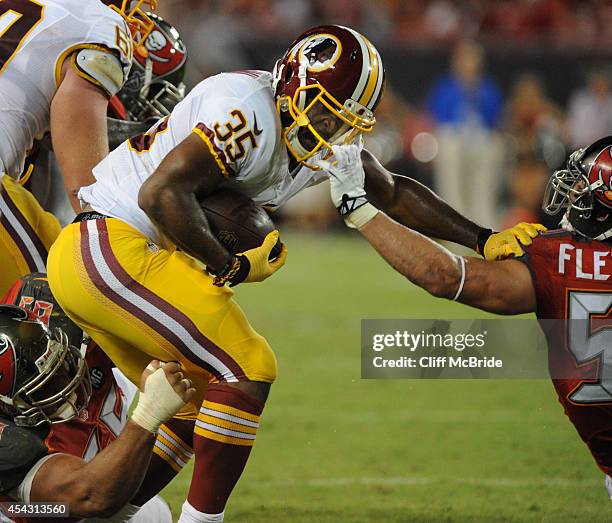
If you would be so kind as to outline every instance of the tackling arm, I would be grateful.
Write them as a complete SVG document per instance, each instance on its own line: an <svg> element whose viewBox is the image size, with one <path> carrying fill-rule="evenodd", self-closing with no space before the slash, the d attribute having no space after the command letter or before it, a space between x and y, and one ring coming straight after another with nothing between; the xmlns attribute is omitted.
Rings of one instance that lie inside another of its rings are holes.
<svg viewBox="0 0 612 523"><path fill-rule="evenodd" d="M32 486L31 501L62 502L70 506L71 514L83 517L108 517L116 513L128 502L139 487L149 464L155 436L130 420L119 437L95 457L90 463L78 457L65 454L58 454L47 460L37 472Z"/></svg>
<svg viewBox="0 0 612 523"><path fill-rule="evenodd" d="M460 257L422 235L405 227L380 212L359 230L369 242L389 264L415 284L425 289L434 296L453 299L461 286L462 273ZM501 314L517 314L535 311L536 299L531 275L525 264L516 260L509 260L498 262L490 262L470 257L465 259L465 282L458 301L486 311Z"/></svg>
<svg viewBox="0 0 612 523"><path fill-rule="evenodd" d="M118 438L88 462L79 457L62 454L55 455L46 460L36 472L33 482L29 501L62 502L70 506L71 515L83 517L109 517L121 510L132 498L140 486L148 467L157 431L160 425L170 419L195 393L190 381L184 378L177 362L163 364L152 362L143 373L139 400L130 420Z"/></svg>
<svg viewBox="0 0 612 523"><path fill-rule="evenodd" d="M479 226L456 211L429 189L412 178L392 173L385 169L370 152L363 150L361 156L365 173L365 192L370 202L400 223L428 236L455 242L475 250L489 260L503 259L511 255L520 256L524 254L523 245L530 245L533 238L546 229L543 225L523 223L499 233Z"/></svg>
<svg viewBox="0 0 612 523"><path fill-rule="evenodd" d="M63 78L51 104L51 132L53 147L59 163L71 204L76 213L82 212L77 196L81 187L94 183L92 169L109 153L106 116L109 96L99 87L79 76L66 60L63 67Z"/></svg>
<svg viewBox="0 0 612 523"><path fill-rule="evenodd" d="M365 188L368 199L372 204L400 223L426 235L455 242L476 250L480 231L487 231L466 218L452 208L432 191L412 178L392 173L385 169L369 151L363 150L361 155L366 176L365 181Z"/></svg>

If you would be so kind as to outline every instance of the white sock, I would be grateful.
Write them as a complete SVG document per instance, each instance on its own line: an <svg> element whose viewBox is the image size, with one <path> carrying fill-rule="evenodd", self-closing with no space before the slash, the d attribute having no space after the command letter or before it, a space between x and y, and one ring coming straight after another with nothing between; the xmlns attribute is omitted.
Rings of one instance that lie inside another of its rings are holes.
<svg viewBox="0 0 612 523"><path fill-rule="evenodd" d="M201 512L196 509L186 500L183 505L181 514L177 523L222 523L224 520L224 512L217 514L208 514Z"/></svg>

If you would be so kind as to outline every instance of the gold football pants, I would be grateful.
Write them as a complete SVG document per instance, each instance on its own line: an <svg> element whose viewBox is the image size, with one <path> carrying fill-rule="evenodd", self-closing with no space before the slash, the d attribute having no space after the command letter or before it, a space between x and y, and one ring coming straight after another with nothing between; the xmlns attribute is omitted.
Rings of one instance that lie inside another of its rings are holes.
<svg viewBox="0 0 612 523"><path fill-rule="evenodd" d="M48 250L59 234L61 229L59 222L53 215L43 210L32 194L7 175L2 176L0 186L0 298L17 279L32 272L46 272L46 263Z"/></svg>
<svg viewBox="0 0 612 523"><path fill-rule="evenodd" d="M131 381L138 384L142 371L153 358L163 361L179 360L199 392L191 408L182 412L183 417L196 418L208 383L250 380L272 383L276 376L276 359L266 340L254 331L238 304L232 298L233 290L214 286L211 279L186 253L159 248L131 226L117 219L96 219L70 225L64 229L50 251L48 261L48 276L51 289L58 302L69 317L94 339Z"/></svg>

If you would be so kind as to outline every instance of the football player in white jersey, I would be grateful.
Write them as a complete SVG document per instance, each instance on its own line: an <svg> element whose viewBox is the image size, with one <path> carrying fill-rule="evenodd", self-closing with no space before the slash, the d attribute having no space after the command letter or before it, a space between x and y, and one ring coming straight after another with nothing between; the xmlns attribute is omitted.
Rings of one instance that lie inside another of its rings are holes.
<svg viewBox="0 0 612 523"><path fill-rule="evenodd" d="M31 271L44 271L48 249L61 229L51 214L44 212L32 196L20 187L17 180L23 171L25 159L33 144L49 131L74 210L80 211L76 195L81 186L94 182L90 171L108 152L106 114L109 98L116 94L124 83L130 68L133 50L132 31L138 30L139 39L151 29L150 21L142 16L141 3L150 4L156 0L141 0L130 10L126 0L111 8L99 0L3 0L0 5L0 260L3 269L0 273L0 295L18 277Z"/></svg>
<svg viewBox="0 0 612 523"><path fill-rule="evenodd" d="M300 35L276 66L274 72L248 71L221 74L204 80L166 117L142 135L122 144L93 169L96 182L78 192L86 212L63 231L49 253L48 274L52 292L67 314L89 332L127 377L135 382L149 359L179 360L196 384L197 398L179 417L195 426L193 441L181 442L185 448L193 445L195 460L193 477L180 522L222 522L226 502L248 459L271 383L276 379L276 359L266 340L253 330L226 285L262 281L279 269L285 261L286 249L271 262L268 256L278 240L278 232L271 233L260 247L236 256L228 252L211 232L198 200L221 188L231 188L270 208L277 208L298 192L323 180L328 174L316 165L338 143L360 142L360 134L374 129L374 111L383 92L384 72L379 52L363 35L344 26L319 26ZM408 178L391 176L370 154L363 152L369 177L368 196L400 221L431 234L473 247L495 244L499 253L520 247L512 231L495 235L458 215L428 189ZM194 258L209 267L205 273ZM350 219L359 220L359 212L353 212Z"/></svg>
<svg viewBox="0 0 612 523"><path fill-rule="evenodd" d="M187 58L186 47L177 29L159 16L146 12L154 26L150 34L142 43L147 52L145 57L142 53L134 53L132 65L127 79L117 96L110 99L107 120L109 148L113 150L130 137L143 133L157 120L169 114L177 103L185 97L185 87L183 80ZM63 227L74 220L75 213L64 187L62 174L49 140L44 139L27 159L25 171L32 174L27 178L25 176L19 179L44 208L53 214Z"/></svg>

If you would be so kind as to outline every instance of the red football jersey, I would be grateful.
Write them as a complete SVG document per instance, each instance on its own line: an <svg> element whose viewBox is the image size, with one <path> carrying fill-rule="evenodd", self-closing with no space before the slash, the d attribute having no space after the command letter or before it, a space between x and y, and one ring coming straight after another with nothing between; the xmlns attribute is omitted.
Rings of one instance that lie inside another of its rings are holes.
<svg viewBox="0 0 612 523"><path fill-rule="evenodd" d="M527 261L533 276L537 299L537 315L547 338L549 368L559 400L581 437L589 447L599 467L607 474L612 474L612 243L587 241L565 231L554 231L539 236L527 250Z"/></svg>
<svg viewBox="0 0 612 523"><path fill-rule="evenodd" d="M87 408L82 414L80 418L61 424L53 424L45 442L50 453L59 452L81 457L88 461L118 437L127 421L127 405L122 391L115 380L112 371L113 365L111 361L99 347L92 342L87 350L86 360L89 367L92 384L92 396Z"/></svg>

